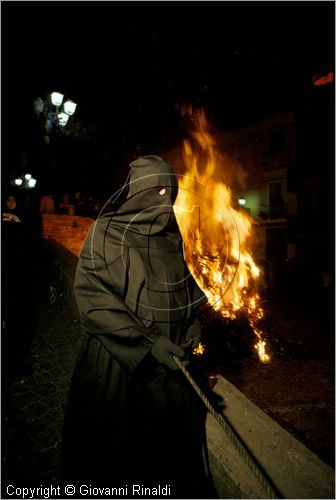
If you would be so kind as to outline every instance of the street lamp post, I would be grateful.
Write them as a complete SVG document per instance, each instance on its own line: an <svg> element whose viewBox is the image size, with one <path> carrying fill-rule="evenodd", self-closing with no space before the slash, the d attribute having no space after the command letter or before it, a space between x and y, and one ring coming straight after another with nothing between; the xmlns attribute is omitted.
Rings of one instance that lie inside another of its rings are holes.
<svg viewBox="0 0 336 500"><path fill-rule="evenodd" d="M37 179L33 178L31 174L27 173L23 175L14 179L12 179L11 184L17 186L18 188L31 189L35 187L36 185Z"/></svg>
<svg viewBox="0 0 336 500"><path fill-rule="evenodd" d="M45 131L44 140L45 144L50 144L50 135L53 128L64 128L67 124L70 117L75 113L77 104L71 100L64 101L64 95L59 92L54 91L47 95L44 101L39 97L34 101L33 106L34 111L36 114L38 119L43 121L44 131Z"/></svg>

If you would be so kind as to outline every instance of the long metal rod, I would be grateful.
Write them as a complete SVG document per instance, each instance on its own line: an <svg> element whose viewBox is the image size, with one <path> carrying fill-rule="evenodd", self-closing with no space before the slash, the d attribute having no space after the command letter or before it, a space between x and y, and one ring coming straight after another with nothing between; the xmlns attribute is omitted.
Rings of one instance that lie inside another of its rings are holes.
<svg viewBox="0 0 336 500"><path fill-rule="evenodd" d="M173 355L174 360L205 405L208 410L215 419L234 445L236 449L249 467L261 485L267 493L269 498L279 499L284 498L279 492L266 472L242 439L232 425L224 415L216 411L216 410L201 390L193 378L179 358Z"/></svg>

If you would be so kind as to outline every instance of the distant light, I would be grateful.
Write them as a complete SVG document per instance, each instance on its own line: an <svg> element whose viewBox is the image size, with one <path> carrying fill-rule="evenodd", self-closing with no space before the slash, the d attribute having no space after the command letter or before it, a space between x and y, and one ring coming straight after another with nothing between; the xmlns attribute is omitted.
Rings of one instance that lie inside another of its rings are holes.
<svg viewBox="0 0 336 500"><path fill-rule="evenodd" d="M76 108L77 104L74 102L70 100L67 100L63 105L64 112L68 115L71 116L75 113Z"/></svg>
<svg viewBox="0 0 336 500"><path fill-rule="evenodd" d="M25 173L25 179L28 180L32 178L32 175L27 173L26 175Z"/></svg>
<svg viewBox="0 0 336 500"><path fill-rule="evenodd" d="M326 84L331 83L334 81L334 73L332 72L327 73L329 74L324 75L320 74L316 75L312 78L312 83L313 81L314 86L321 86Z"/></svg>
<svg viewBox="0 0 336 500"><path fill-rule="evenodd" d="M66 125L69 118L69 115L63 112L57 115L59 125L62 127L64 127Z"/></svg>
<svg viewBox="0 0 336 500"><path fill-rule="evenodd" d="M23 181L21 178L18 178L14 180L15 184L15 185L20 186L22 185Z"/></svg>
<svg viewBox="0 0 336 500"><path fill-rule="evenodd" d="M238 200L238 204L241 206L247 205L246 204L246 199L242 197L243 198L239 198Z"/></svg>
<svg viewBox="0 0 336 500"><path fill-rule="evenodd" d="M33 188L35 187L37 181L35 180L37 179L31 178L28 181L28 187Z"/></svg>
<svg viewBox="0 0 336 500"><path fill-rule="evenodd" d="M61 105L63 101L64 95L58 92L52 92L51 95L51 101L54 106L59 106Z"/></svg>

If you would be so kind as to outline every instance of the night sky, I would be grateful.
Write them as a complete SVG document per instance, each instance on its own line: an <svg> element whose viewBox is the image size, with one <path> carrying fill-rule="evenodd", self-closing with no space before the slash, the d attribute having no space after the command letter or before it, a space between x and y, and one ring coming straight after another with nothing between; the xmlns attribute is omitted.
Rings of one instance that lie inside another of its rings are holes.
<svg viewBox="0 0 336 500"><path fill-rule="evenodd" d="M137 2L2 2L2 62L3 147L4 169L20 170L20 162L28 166L32 159L31 133L33 120L32 103L37 96L44 97L48 91L59 90L79 104L76 119L95 130L91 148L90 162L97 160L96 172L105 171L111 163L134 153L136 146L150 147L175 141L179 134L176 106L185 103L204 106L219 130L242 125L278 112L295 110L304 105L304 99L311 86L311 78L318 73L334 71L334 2Z"/></svg>

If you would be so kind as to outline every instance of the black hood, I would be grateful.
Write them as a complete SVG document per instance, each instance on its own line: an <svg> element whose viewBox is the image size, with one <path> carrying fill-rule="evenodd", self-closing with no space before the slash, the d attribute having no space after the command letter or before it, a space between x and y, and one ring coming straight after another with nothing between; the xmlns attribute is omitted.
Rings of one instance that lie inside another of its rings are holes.
<svg viewBox="0 0 336 500"><path fill-rule="evenodd" d="M148 237L166 231L178 231L178 227L176 221L173 209L173 205L177 195L178 186L177 179L171 166L158 156L151 155L138 158L130 164L130 172L124 187L127 192L127 196L124 202L116 211L104 214L104 217L111 216L110 225Z"/></svg>

